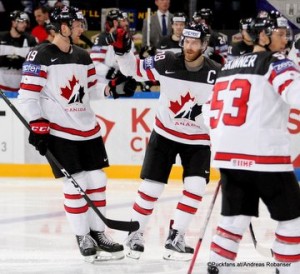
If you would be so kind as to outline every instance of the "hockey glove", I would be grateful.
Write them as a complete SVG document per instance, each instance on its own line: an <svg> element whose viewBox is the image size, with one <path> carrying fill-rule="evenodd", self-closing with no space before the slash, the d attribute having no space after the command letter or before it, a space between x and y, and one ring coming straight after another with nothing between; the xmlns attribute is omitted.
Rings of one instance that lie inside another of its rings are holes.
<svg viewBox="0 0 300 274"><path fill-rule="evenodd" d="M114 99L116 99L120 97L130 97L134 95L137 84L135 80L131 77L127 77L122 74L119 75L119 76L109 82L110 92Z"/></svg>
<svg viewBox="0 0 300 274"><path fill-rule="evenodd" d="M40 120L35 120L30 122L29 124L31 129L30 131L29 138L29 143L35 147L43 157L46 153L48 148L48 142L50 130L49 121L45 119L38 119Z"/></svg>
<svg viewBox="0 0 300 274"><path fill-rule="evenodd" d="M122 28L117 28L114 32L110 33L106 36L106 43L113 46L114 48L115 53L118 55L124 55L124 53L126 53L130 51L131 47L131 39L128 32L127 32Z"/></svg>
<svg viewBox="0 0 300 274"><path fill-rule="evenodd" d="M108 71L106 75L106 79L110 80L116 78L119 74L119 70L115 68L111 67Z"/></svg>
<svg viewBox="0 0 300 274"><path fill-rule="evenodd" d="M140 60L141 59L145 59L150 56L154 56L156 53L156 48L154 47L149 46L146 46L142 47L139 53Z"/></svg>

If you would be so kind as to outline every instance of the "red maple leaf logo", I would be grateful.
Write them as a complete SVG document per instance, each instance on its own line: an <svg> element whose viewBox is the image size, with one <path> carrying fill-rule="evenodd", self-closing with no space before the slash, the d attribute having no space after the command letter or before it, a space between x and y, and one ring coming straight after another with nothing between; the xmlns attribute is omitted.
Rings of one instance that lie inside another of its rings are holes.
<svg viewBox="0 0 300 274"><path fill-rule="evenodd" d="M74 86L79 82L75 77L73 74L73 77L71 81L69 80L70 87L67 86L63 88L61 88L62 93L61 94L62 96L68 100L71 96L73 91Z"/></svg>
<svg viewBox="0 0 300 274"><path fill-rule="evenodd" d="M180 96L180 100L178 101L173 102L172 100L170 103L170 107L169 107L174 114L178 113L179 109L180 111L182 107L183 107L185 103L191 100L192 101L193 101L196 99L191 97L189 92L186 92L188 93L184 96Z"/></svg>

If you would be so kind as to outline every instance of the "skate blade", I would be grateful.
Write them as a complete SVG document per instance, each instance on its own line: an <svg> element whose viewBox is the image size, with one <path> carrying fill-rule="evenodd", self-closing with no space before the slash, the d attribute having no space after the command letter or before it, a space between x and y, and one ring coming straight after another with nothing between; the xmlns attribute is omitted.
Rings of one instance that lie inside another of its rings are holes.
<svg viewBox="0 0 300 274"><path fill-rule="evenodd" d="M182 261L190 261L192 259L193 255L194 254L188 253L182 253L171 250L165 250L165 251L163 255L163 259L167 260Z"/></svg>
<svg viewBox="0 0 300 274"><path fill-rule="evenodd" d="M97 254L95 258L95 262L102 261L103 261L120 260L124 258L124 253L123 251L115 252L111 252L101 251L97 251Z"/></svg>
<svg viewBox="0 0 300 274"><path fill-rule="evenodd" d="M93 255L89 256L85 256L83 257L85 262L92 263L96 262L95 261L96 255Z"/></svg>
<svg viewBox="0 0 300 274"><path fill-rule="evenodd" d="M126 254L127 257L133 259L137 260L140 259L140 258L142 254L143 253L139 251L129 250L128 251Z"/></svg>

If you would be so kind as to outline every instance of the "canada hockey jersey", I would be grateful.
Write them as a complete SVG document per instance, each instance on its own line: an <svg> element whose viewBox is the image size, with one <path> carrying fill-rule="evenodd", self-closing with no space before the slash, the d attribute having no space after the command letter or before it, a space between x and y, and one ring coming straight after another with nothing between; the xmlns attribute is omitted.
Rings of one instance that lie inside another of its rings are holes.
<svg viewBox="0 0 300 274"><path fill-rule="evenodd" d="M16 92L18 91L21 79L21 73L22 65L24 61L26 56L32 47L36 46L37 43L34 37L27 33L22 34L19 38L15 38L11 36L10 32L5 32L0 35L0 88L7 91L11 91Z"/></svg>
<svg viewBox="0 0 300 274"><path fill-rule="evenodd" d="M201 68L194 71L188 71L185 66L183 54L175 54L171 52L163 52L154 56L151 56L143 60L137 59L130 53L117 57L118 62L122 73L127 76L134 76L138 80L148 80L152 81L156 80L160 82L160 93L154 126L154 130L159 134L167 138L181 143L190 144L210 145L210 139L207 128L203 125L202 106L207 100L211 94L213 85L215 82L220 65L205 57Z"/></svg>
<svg viewBox="0 0 300 274"><path fill-rule="evenodd" d="M293 62L280 53L264 52L258 52L244 55L225 64L215 84L213 94L209 108L208 115L205 120L209 122L212 145L212 155L213 159L212 166L219 168L239 169L257 171L292 171L290 141L287 127L290 105L300 105L300 73Z"/></svg>
<svg viewBox="0 0 300 274"><path fill-rule="evenodd" d="M114 51L113 46L107 44L105 40L107 33L103 32L104 33L101 33L96 37L95 42L91 50L90 54L91 58L94 63L96 69L96 73L99 81L102 83L108 83L109 79L106 77L108 72L111 68L115 69L116 73L119 69L119 67L116 60ZM132 44L132 49L131 49L136 55L136 51L133 42Z"/></svg>
<svg viewBox="0 0 300 274"><path fill-rule="evenodd" d="M42 44L30 51L23 66L22 77L19 93L20 108L23 114L28 121L35 120L41 117L50 120L50 132L52 135L71 140L76 140L91 139L100 136L100 127L92 110L89 103L91 98L104 98L104 94L105 84L99 84L96 79L95 68L89 54L84 50L76 46L72 46L71 52L67 53L62 52L56 45L50 43L46 44Z"/></svg>
<svg viewBox="0 0 300 274"><path fill-rule="evenodd" d="M238 57L247 53L249 53L253 51L253 45L249 45L247 44L242 40L243 41L236 42L231 44L228 48L227 62L232 60Z"/></svg>

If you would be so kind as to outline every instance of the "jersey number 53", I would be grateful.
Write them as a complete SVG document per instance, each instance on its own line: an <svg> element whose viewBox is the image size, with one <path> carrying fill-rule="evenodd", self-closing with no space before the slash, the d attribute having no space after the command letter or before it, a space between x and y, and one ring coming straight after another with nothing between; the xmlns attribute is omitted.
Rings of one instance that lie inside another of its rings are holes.
<svg viewBox="0 0 300 274"><path fill-rule="evenodd" d="M217 82L214 87L214 91L213 96L211 102L211 111L215 113L215 117L210 117L210 127L213 129L217 127L219 122L222 121L223 124L229 126L240 126L244 124L246 119L248 108L248 103L250 95L251 86L250 82L246 79L234 79L233 81L229 81ZM226 97L226 105L223 103Z"/></svg>

